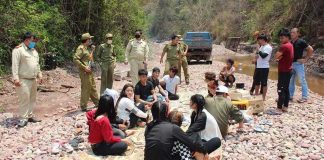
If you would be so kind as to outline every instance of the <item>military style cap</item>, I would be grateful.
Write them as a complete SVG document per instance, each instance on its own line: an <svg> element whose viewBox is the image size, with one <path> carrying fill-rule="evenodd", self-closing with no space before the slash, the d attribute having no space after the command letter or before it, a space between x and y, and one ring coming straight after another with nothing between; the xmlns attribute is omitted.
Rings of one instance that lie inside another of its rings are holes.
<svg viewBox="0 0 324 160"><path fill-rule="evenodd" d="M182 35L179 35L179 34L175 36L179 37L179 40L182 41L183 41Z"/></svg>
<svg viewBox="0 0 324 160"><path fill-rule="evenodd" d="M107 38L112 38L114 36L110 33L108 33L104 36Z"/></svg>
<svg viewBox="0 0 324 160"><path fill-rule="evenodd" d="M94 37L95 36L92 36L88 33L84 33L83 35L82 33L81 40L83 40L90 39Z"/></svg>

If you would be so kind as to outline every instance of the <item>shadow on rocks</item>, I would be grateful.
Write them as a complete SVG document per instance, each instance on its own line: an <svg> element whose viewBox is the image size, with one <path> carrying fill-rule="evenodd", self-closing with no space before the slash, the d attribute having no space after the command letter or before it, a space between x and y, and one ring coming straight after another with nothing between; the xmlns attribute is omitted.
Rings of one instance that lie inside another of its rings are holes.
<svg viewBox="0 0 324 160"><path fill-rule="evenodd" d="M19 122L20 118L19 120L19 117L13 117L11 118L7 118L1 122L0 121L0 125L5 127L6 128L12 128L17 126Z"/></svg>

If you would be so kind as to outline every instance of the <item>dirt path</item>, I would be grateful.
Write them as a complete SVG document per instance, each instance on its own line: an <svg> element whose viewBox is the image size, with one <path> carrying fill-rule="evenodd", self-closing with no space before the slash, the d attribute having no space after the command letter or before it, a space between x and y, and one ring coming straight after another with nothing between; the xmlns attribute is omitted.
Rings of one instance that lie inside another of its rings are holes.
<svg viewBox="0 0 324 160"><path fill-rule="evenodd" d="M51 85L58 88L63 84L74 86L68 93L54 92L39 92L37 99L37 106L35 110L36 115L42 118L43 122L36 124L30 124L26 127L18 130L9 124L16 122L13 113L17 113L17 99L14 89L10 83L5 83L4 94L0 99L0 106L4 107L5 113L0 113L0 159L91 159L111 159L115 160L134 159L143 159L144 138L143 136L144 128L138 128L136 134L129 138L134 142L134 146L130 147L125 156L105 157L99 157L93 156L87 143L88 128L84 114L78 111L77 107L79 103L80 91L80 80L71 67L67 67L69 71L59 68L53 71L45 72L46 81L45 85ZM301 105L296 103L291 104L288 114L280 116L272 116L264 115L260 117L254 116L254 122L250 126L246 126L246 133L236 134L234 129L230 129L231 133L223 147L223 159L309 159L324 158L323 104L324 97L311 93L312 104L305 104ZM189 97L193 94L198 93L206 95L206 86L203 80L204 72L209 71L218 73L224 63L214 61L213 65L189 65L190 81L190 86L182 85L180 88L180 100L172 102L171 106L180 110L189 116L190 112L188 105ZM70 154L63 152L57 155L51 155L50 150L52 141L57 140L70 140L76 137L81 137L86 141L79 145L78 150ZM148 68L150 69L156 66L160 67L163 73L164 64L158 64L159 54L162 49L162 44L154 44L151 59ZM257 124L260 119L267 119L273 122L273 126L269 128L269 133L257 133L253 132L253 127ZM274 108L276 95L276 81L269 81L269 93L267 101L265 103L267 108ZM244 82L249 87L253 78L249 76L237 74L237 78L238 82ZM225 49L221 46L215 46L213 52L214 56L221 54L232 54L232 52ZM119 91L128 80L114 81L114 89ZM128 68L122 64L118 64L116 69L122 72L124 77ZM98 88L100 80L96 80ZM67 91L64 87L61 91ZM296 93L300 96L300 90Z"/></svg>

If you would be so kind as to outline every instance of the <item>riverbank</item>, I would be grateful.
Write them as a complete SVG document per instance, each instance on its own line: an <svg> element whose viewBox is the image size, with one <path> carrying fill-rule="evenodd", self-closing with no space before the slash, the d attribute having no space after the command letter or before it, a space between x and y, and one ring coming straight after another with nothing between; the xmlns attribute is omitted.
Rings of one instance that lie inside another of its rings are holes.
<svg viewBox="0 0 324 160"><path fill-rule="evenodd" d="M77 109L80 93L79 79L77 74L71 72L64 69L59 68L55 70L46 72L47 80L45 84L51 84L57 86L64 84L69 84L75 87L66 93L56 92L39 92L37 99L36 115L43 119L42 123L31 124L21 129L17 129L10 124L14 124L16 119L14 113L17 113L17 97L11 84L6 85L11 92L1 96L0 105L5 107L6 113L0 113L0 159L45 159L49 160L60 159L93 160L105 159L114 160L139 160L143 159L144 139L144 128L140 128L136 129L136 134L130 137L133 143L124 156L97 157L92 154L90 146L87 142L88 128L85 115ZM227 140L223 145L223 158L236 160L263 159L319 159L324 158L323 127L323 117L324 109L323 105L324 97L312 92L310 93L311 103L302 104L294 103L290 104L289 112L279 116L262 115L253 117L254 122L244 127L245 133L236 133L235 126L231 126L230 133ZM190 96L197 93L205 95L207 94L206 84L204 82L204 72L209 71L219 73L220 69L224 66L223 62L214 61L212 65L198 64L189 66L190 80L190 85L181 85L179 89L180 100L171 102L171 107L183 111L187 118L190 114L190 110L188 105ZM68 141L77 137L81 138L85 141L80 143L76 150L72 153L67 153L64 151L58 154L51 154L51 148L52 142L56 140ZM269 80L269 89L267 99L265 102L266 109L275 108L276 88L277 81L273 80ZM263 118L272 121L273 125L268 127L268 133L257 133L252 130ZM151 69L155 66L161 67L163 74L164 64L159 64L159 54L155 54L151 58L148 68ZM215 46L213 53L214 57L221 55L228 55L234 52L225 49L221 46ZM252 82L252 77L244 74L236 74L237 82L242 82L249 86ZM114 89L120 91L123 85L129 81L123 80L114 82ZM122 64L118 64L117 68L125 77L128 67ZM162 44L154 44L154 49L153 53L160 53L162 49ZM97 87L99 87L100 81L96 79ZM296 94L301 95L299 88Z"/></svg>

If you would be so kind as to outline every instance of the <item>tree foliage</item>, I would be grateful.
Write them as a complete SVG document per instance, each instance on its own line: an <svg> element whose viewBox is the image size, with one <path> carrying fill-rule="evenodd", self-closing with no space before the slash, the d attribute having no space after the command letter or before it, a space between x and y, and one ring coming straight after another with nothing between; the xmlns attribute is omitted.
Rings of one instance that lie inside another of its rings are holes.
<svg viewBox="0 0 324 160"><path fill-rule="evenodd" d="M95 36L94 40L96 45L105 42L104 34L111 32L114 36L113 40L117 51L119 60L123 59L124 46L136 29L144 29L146 24L145 14L140 5L147 3L143 0L57 0L0 0L0 10L2 14L0 17L0 39L0 75L9 71L11 62L11 50L21 42L20 36L25 32L30 31L35 32L41 40L37 45L37 49L41 56L44 54L55 54L58 61L62 64L65 62L70 61L75 49L80 42L81 34L87 32Z"/></svg>

